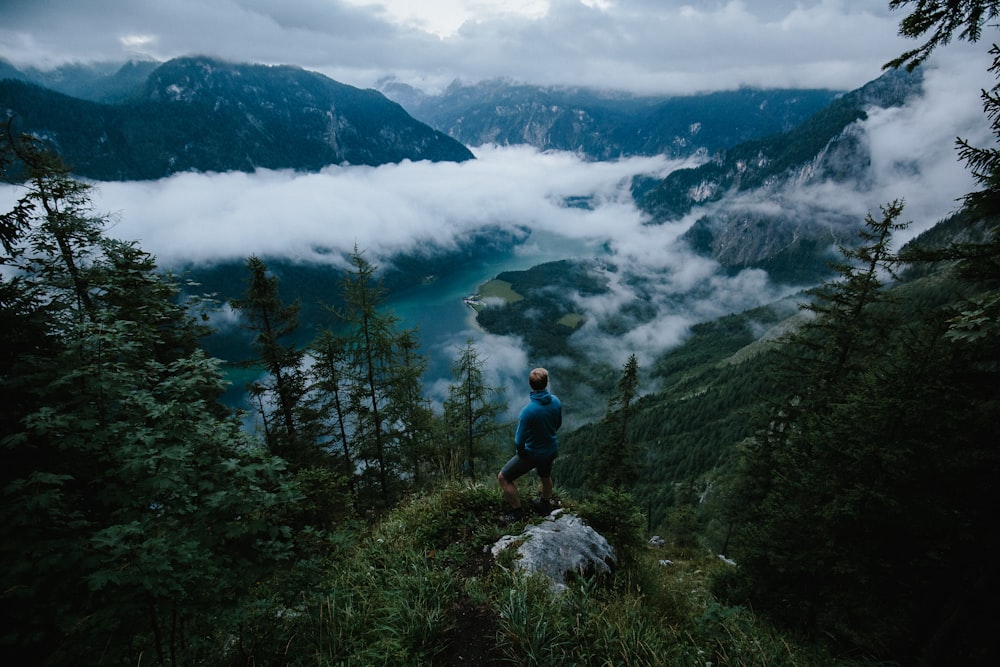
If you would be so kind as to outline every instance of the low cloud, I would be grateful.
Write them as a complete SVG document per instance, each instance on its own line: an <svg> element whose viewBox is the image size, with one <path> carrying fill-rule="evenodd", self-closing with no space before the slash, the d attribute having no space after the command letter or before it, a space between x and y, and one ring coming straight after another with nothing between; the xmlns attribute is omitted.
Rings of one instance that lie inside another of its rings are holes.
<svg viewBox="0 0 1000 667"><path fill-rule="evenodd" d="M460 235L485 227L530 228L534 233L522 249L529 260L598 255L618 268L608 294L576 299L588 321L573 338L586 348L619 365L633 351L645 362L683 340L692 324L782 297L789 289L773 285L760 270L725 275L713 261L694 254L679 238L705 210L696 211L681 221L652 226L629 198L629 179L638 173L661 176L690 163L658 157L589 163L570 153L540 152L529 147L476 147L477 159L460 164L412 162L376 167L331 167L315 174L262 170L255 173L180 174L154 182L101 183L96 186L94 206L116 219L111 235L138 242L168 268L244 259L251 254L309 262L337 262L357 244L373 262L431 243L447 248ZM961 135L982 146L991 143L988 123L982 113L978 90L993 85L983 63L943 58L927 73L924 97L901 109L873 111L860 128L872 152L872 180L863 192L828 183L785 192L780 199L757 203L800 212L820 210L851 214L860 224L865 214L898 197L907 201L904 217L915 221L909 237L929 227L958 208L958 198L975 189L975 183L957 159L953 138ZM518 339L486 335L471 326L440 342L434 353L453 358L455 346L472 336L485 352L487 367L498 385L518 390L523 381L505 369L524 369L529 363ZM627 306L644 308L653 315L629 327L623 338L607 334L605 324ZM23 190L7 185L0 188L0 206L7 211ZM566 207L567 198L589 198L591 208ZM441 399L442 387L428 388Z"/></svg>
<svg viewBox="0 0 1000 667"><path fill-rule="evenodd" d="M138 241L157 256L162 265L174 267L239 259L255 254L314 262L337 261L338 254L356 245L382 259L428 242L446 248L465 232L491 226L512 228L521 226L578 239L603 239L610 235L626 234L642 225L641 216L627 200L628 178L637 173L663 174L686 163L657 157L611 162L584 162L569 153L542 153L526 147L503 148L483 147L476 150L478 159L462 163L407 162L377 167L330 167L316 174L261 170L254 173L180 174L154 182L101 183L95 190L94 205L118 218L113 235ZM593 196L596 207L592 210L564 207L564 198L578 195Z"/></svg>
<svg viewBox="0 0 1000 667"><path fill-rule="evenodd" d="M508 403L508 413L504 417L509 420L515 419L527 393L527 370L536 365L529 358L521 338L514 336L499 336L471 329L455 333L452 338L434 343L427 352L440 358L455 360L459 357L467 341L471 340L476 348L479 360L483 366L483 382L487 386L500 391L498 398ZM425 392L429 398L439 409L448 397L449 385L455 380L445 377L438 377L425 385Z"/></svg>

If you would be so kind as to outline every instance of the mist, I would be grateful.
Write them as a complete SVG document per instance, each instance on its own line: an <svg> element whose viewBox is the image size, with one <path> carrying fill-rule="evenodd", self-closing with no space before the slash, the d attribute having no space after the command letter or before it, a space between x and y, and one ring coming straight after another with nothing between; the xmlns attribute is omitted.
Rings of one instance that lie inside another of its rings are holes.
<svg viewBox="0 0 1000 667"><path fill-rule="evenodd" d="M751 270L727 276L714 261L694 254L680 238L697 218L726 206L764 206L821 221L822 211L853 216L860 227L865 214L899 197L905 201L904 218L914 222L896 241L901 244L958 209L961 197L977 187L957 158L954 137L961 136L978 145L990 145L991 137L978 92L992 85L984 62L942 58L926 74L924 95L901 109L874 110L857 126L872 153L871 172L863 186L825 183L795 188L763 198L756 192L698 208L678 221L653 226L636 207L629 194L630 178L642 174L659 177L697 162L653 157L591 163L566 152L542 152L526 146L473 148L476 159L462 163L406 162L375 167L331 166L318 173L259 170L253 173L184 173L154 182L95 183L93 206L111 220L109 235L136 242L156 256L162 268L176 269L244 259L253 253L266 258L343 265L345 255L357 246L373 264L384 264L396 254L433 246L447 249L463 234L485 227L530 228L534 233L519 251L541 260L599 255L618 271L608 271L609 293L594 297L576 296L577 307L587 320L571 341L594 356L619 366L634 352L643 365L684 340L692 324L778 300L798 287L774 285L763 271ZM453 356L467 339L483 343L488 379L519 394L529 360L519 339L489 335L477 329L471 318L454 335L423 343L432 354ZM622 339L602 333L601 324L636 302L655 314L651 320L635 323ZM0 205L8 211L23 189L0 186ZM434 380L427 389L439 399L446 393L446 385ZM586 198L589 207L566 206L567 198ZM219 322L233 320L221 311Z"/></svg>

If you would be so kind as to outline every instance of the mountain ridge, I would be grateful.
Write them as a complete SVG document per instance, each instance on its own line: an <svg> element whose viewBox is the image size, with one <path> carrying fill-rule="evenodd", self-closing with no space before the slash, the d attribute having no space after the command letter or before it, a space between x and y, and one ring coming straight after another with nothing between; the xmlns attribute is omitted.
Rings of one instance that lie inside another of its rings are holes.
<svg viewBox="0 0 1000 667"><path fill-rule="evenodd" d="M842 92L824 89L758 89L752 88L687 95L640 96L617 91L606 91L576 87L535 86L499 79L469 84L455 81L439 94L429 94L390 79L379 83L379 90L405 107L410 113L467 145L495 144L500 145L529 144L541 150L565 150L599 161L632 156L665 154L671 157L685 157L702 152L711 153L749 139L790 129L837 97Z"/></svg>
<svg viewBox="0 0 1000 667"><path fill-rule="evenodd" d="M16 118L15 131L28 132L49 141L80 176L103 180L144 180L160 178L182 171L251 171L257 168L315 170L334 164L378 165L406 160L465 161L474 157L464 145L412 118L405 110L376 91L355 88L301 68L286 66L240 65L204 57L184 57L165 62L151 72L137 93L117 103L96 102L68 96L15 77L0 81L0 108Z"/></svg>
<svg viewBox="0 0 1000 667"><path fill-rule="evenodd" d="M785 208L788 190L825 182L848 184L857 192L867 191L872 177L870 152L856 124L868 118L869 109L901 106L920 92L924 76L920 69L911 72L892 70L856 90L846 93L790 131L751 140L717 153L698 167L677 170L660 180L636 179L633 184L633 197L655 225L677 220L699 208L704 211L683 236L701 254L712 257L728 270L737 271L747 268L762 268L779 281L796 284L824 279L828 275L826 265L838 245L852 245L861 223L856 216L813 203L806 212ZM764 201L777 205L778 212L770 212L755 204Z"/></svg>

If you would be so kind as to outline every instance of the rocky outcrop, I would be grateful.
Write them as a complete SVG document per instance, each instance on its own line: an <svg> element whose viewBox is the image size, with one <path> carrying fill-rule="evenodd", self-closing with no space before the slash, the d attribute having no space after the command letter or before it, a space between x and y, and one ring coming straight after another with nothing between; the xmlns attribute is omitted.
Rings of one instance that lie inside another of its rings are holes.
<svg viewBox="0 0 1000 667"><path fill-rule="evenodd" d="M492 546L491 551L495 559L504 550L517 549L513 565L516 569L529 574L539 574L548 578L555 590L565 589L566 574L575 572L585 575L611 573L615 560L614 550L604 537L583 522L580 517L557 509L541 523L527 526L523 532L517 536L505 535Z"/></svg>

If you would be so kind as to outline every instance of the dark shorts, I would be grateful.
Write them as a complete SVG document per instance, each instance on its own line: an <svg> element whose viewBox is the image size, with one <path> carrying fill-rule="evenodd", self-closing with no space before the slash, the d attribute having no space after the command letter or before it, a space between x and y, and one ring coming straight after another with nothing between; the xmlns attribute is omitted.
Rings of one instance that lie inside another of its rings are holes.
<svg viewBox="0 0 1000 667"><path fill-rule="evenodd" d="M552 466L557 454L546 457L534 457L527 453L523 454L519 453L512 457L502 469L501 474L507 481L512 482L533 469L535 469L540 478L547 478L551 477Z"/></svg>

